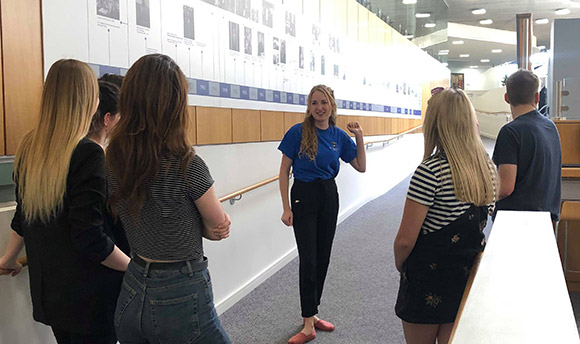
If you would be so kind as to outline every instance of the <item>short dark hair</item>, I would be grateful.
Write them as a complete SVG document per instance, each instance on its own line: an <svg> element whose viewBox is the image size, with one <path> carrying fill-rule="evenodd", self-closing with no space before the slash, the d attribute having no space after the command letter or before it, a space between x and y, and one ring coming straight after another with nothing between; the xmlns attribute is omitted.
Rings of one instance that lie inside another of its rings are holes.
<svg viewBox="0 0 580 344"><path fill-rule="evenodd" d="M106 73L98 79L101 81L106 81L114 84L120 89L122 85L122 80L123 82L124 77L120 75L110 73Z"/></svg>
<svg viewBox="0 0 580 344"><path fill-rule="evenodd" d="M507 96L510 104L514 106L532 104L530 105L535 105L535 95L539 90L539 78L532 72L528 70L520 69L508 77L506 83Z"/></svg>
<svg viewBox="0 0 580 344"><path fill-rule="evenodd" d="M104 124L104 118L105 114L109 113L112 115L116 115L118 112L119 87L112 83L105 81L99 80L99 105L97 110L95 114L92 119L88 135L92 135L98 133L103 128Z"/></svg>

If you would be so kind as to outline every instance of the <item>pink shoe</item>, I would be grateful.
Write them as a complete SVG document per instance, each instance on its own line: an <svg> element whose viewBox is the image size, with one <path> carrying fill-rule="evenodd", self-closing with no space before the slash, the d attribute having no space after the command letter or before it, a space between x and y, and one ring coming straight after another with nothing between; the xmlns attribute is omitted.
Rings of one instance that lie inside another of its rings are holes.
<svg viewBox="0 0 580 344"><path fill-rule="evenodd" d="M319 320L314 323L314 327L320 330L325 331L331 332L334 331L335 327L333 324L327 321L319 319Z"/></svg>
<svg viewBox="0 0 580 344"><path fill-rule="evenodd" d="M300 332L292 337L288 342L288 344L302 344L308 342L316 338L316 333L313 329L313 331L311 334L307 335L302 332Z"/></svg>

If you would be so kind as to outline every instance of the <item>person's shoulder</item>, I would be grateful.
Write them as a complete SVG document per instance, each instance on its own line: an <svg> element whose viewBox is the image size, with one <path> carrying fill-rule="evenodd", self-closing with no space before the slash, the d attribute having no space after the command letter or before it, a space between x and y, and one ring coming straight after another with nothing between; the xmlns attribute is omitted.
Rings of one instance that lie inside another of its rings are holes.
<svg viewBox="0 0 580 344"><path fill-rule="evenodd" d="M97 155L98 156L104 155L104 152L101 146L95 142L85 137L79 141L73 153L73 158L91 156Z"/></svg>

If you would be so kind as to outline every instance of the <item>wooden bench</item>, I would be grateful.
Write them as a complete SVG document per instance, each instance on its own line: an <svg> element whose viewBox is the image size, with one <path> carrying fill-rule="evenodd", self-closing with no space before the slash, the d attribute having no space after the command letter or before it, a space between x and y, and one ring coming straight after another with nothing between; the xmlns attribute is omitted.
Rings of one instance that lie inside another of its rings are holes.
<svg viewBox="0 0 580 344"><path fill-rule="evenodd" d="M450 342L454 344L464 344L487 343L492 344L543 343L580 343L578 332L559 256L550 215L546 212L498 211L487 246L481 257L478 267L473 269L454 326Z"/></svg>

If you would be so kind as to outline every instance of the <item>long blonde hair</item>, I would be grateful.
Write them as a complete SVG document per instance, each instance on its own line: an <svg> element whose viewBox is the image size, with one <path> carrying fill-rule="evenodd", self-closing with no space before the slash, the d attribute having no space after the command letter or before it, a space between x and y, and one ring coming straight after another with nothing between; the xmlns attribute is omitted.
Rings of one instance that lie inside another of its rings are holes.
<svg viewBox="0 0 580 344"><path fill-rule="evenodd" d="M457 198L461 201L479 206L489 204L495 200L498 180L495 168L485 150L476 126L476 117L474 108L466 95L462 90L450 88L435 95L429 100L423 126L424 136L424 159L430 158L435 150L435 154L445 154L450 165L453 184Z"/></svg>
<svg viewBox="0 0 580 344"><path fill-rule="evenodd" d="M98 102L98 83L95 75L87 64L73 59L62 59L52 65L47 75L43 90L39 119L35 128L26 134L18 148L15 159L14 179L18 186L18 196L21 201L24 218L27 223L38 220L46 224L62 210L70 161L74 150L78 143L87 133Z"/></svg>
<svg viewBox="0 0 580 344"><path fill-rule="evenodd" d="M333 126L336 125L337 113L337 107L333 91L330 87L323 85L316 85L311 90L308 96L307 103L307 108L302 127L302 137L299 155L306 155L310 160L314 161L318 150L318 139L314 123L314 119L311 113L311 103L314 92L318 91L324 94L328 100L331 107L331 114L329 120L329 124Z"/></svg>

